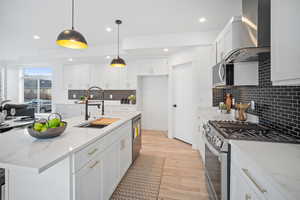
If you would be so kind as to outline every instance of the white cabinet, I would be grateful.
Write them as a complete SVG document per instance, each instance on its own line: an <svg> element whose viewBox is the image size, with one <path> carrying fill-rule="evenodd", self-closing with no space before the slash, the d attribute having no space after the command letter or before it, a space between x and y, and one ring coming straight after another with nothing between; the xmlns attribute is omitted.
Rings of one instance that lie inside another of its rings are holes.
<svg viewBox="0 0 300 200"><path fill-rule="evenodd" d="M63 78L64 86L65 89L85 89L89 88L91 81L91 74L90 65L67 65L63 67L63 74L64 74Z"/></svg>
<svg viewBox="0 0 300 200"><path fill-rule="evenodd" d="M282 195L269 177L269 175L264 172L256 163L245 154L237 147L235 145L231 145L231 167L230 171L231 175L230 184L230 192L231 200L239 200L243 199L250 200L286 200L286 198Z"/></svg>
<svg viewBox="0 0 300 200"><path fill-rule="evenodd" d="M218 36L215 42L216 48L217 63L221 62L222 59L231 51L238 48L247 47L252 47L257 45L251 40L251 38L247 32L248 32L247 27L243 22L241 16L237 16L230 19L230 20L225 27Z"/></svg>
<svg viewBox="0 0 300 200"><path fill-rule="evenodd" d="M217 63L217 44L215 41L212 45L211 54L211 60L212 66L216 65Z"/></svg>
<svg viewBox="0 0 300 200"><path fill-rule="evenodd" d="M91 161L77 173L76 172L75 179L76 183L75 190L76 191L75 200L100 200L104 198L102 196L103 192L103 185L102 181L103 177L102 170L103 172L103 162L101 159L101 155L98 155L95 159Z"/></svg>
<svg viewBox="0 0 300 200"><path fill-rule="evenodd" d="M272 0L271 7L271 78L274 85L300 85L300 66L299 68L300 59L299 54L300 56L300 28L299 24L300 14L299 12L300 8L300 0Z"/></svg>
<svg viewBox="0 0 300 200"><path fill-rule="evenodd" d="M119 161L120 163L119 156L119 147L118 143L115 143L109 147L104 153L103 162L103 184L104 182L103 189L103 199L109 199L112 194L114 191L119 181Z"/></svg>
<svg viewBox="0 0 300 200"><path fill-rule="evenodd" d="M241 63L235 63L234 66L234 84L235 86L252 85L259 85L258 74L258 62L243 62Z"/></svg>
<svg viewBox="0 0 300 200"><path fill-rule="evenodd" d="M238 168L233 163L231 166L231 171L230 190L230 199L233 200L264 200L264 198L263 197L259 197L255 191L249 186L242 174L240 174L240 172Z"/></svg>
<svg viewBox="0 0 300 200"><path fill-rule="evenodd" d="M131 134L130 132L128 136L127 132L126 135L122 138L121 138L119 146L120 152L120 179L123 177L130 166L132 162L132 141Z"/></svg>
<svg viewBox="0 0 300 200"><path fill-rule="evenodd" d="M75 153L74 158L73 165L75 184L75 196L74 200L108 200L111 196L122 178L125 174L132 162L132 150L131 127L131 120L120 127L114 130L106 136Z"/></svg>

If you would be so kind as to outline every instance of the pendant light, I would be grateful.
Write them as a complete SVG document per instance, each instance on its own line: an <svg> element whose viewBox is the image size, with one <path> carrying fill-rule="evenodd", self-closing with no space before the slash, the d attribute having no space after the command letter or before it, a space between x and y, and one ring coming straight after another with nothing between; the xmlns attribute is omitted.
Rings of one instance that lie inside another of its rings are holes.
<svg viewBox="0 0 300 200"><path fill-rule="evenodd" d="M119 39L119 27L121 23L122 25L122 21L120 20L116 20L115 23L117 24L118 28L118 51L117 58L113 59L111 62L111 66L114 67L125 67L126 65L125 61L121 58L120 59L119 52L119 42L120 44Z"/></svg>
<svg viewBox="0 0 300 200"><path fill-rule="evenodd" d="M60 46L67 47L65 48L79 49L83 49L88 47L88 45L83 35L74 29L74 0L72 0L72 27L73 28L62 31L57 38L56 43Z"/></svg>

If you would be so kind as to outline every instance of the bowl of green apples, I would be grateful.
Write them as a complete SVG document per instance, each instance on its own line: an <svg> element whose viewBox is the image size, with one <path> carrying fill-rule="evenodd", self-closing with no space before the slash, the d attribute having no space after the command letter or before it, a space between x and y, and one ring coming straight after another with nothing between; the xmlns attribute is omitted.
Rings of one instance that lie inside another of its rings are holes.
<svg viewBox="0 0 300 200"><path fill-rule="evenodd" d="M67 122L63 121L61 115L58 113L53 113L48 116L48 119L41 119L37 121L36 121L31 125L27 127L28 132L31 136L36 138L39 139L47 139L57 137L61 135L65 130L67 126Z"/></svg>

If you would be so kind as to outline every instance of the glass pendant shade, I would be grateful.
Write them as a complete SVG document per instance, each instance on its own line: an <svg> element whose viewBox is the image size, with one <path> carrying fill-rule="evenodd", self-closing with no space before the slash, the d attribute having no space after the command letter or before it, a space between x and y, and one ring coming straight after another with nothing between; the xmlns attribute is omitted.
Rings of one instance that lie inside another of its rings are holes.
<svg viewBox="0 0 300 200"><path fill-rule="evenodd" d="M65 30L61 32L57 38L56 43L60 46L62 46L68 48L77 49L81 49L88 48L88 45L83 35L80 33L74 30L70 29L71 30Z"/></svg>
<svg viewBox="0 0 300 200"><path fill-rule="evenodd" d="M114 67L125 67L126 65L125 61L121 58L118 56L118 57L112 60L111 62L111 66Z"/></svg>

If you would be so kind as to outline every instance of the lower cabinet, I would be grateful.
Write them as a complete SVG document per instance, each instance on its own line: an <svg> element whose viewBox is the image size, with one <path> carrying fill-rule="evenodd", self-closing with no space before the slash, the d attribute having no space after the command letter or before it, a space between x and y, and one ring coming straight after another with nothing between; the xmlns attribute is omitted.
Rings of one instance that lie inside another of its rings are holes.
<svg viewBox="0 0 300 200"><path fill-rule="evenodd" d="M103 192L103 187L102 189L103 183L102 184L103 176L103 162L99 154L95 159L90 162L78 172L76 173L75 178L76 183L75 190L75 194L76 200L100 200L104 198L102 198Z"/></svg>
<svg viewBox="0 0 300 200"><path fill-rule="evenodd" d="M130 136L126 135L125 137L121 138L119 147L120 149L120 179L122 179L123 175L126 173L132 162L132 141L131 134L128 135Z"/></svg>
<svg viewBox="0 0 300 200"><path fill-rule="evenodd" d="M251 187L246 181L243 176L239 171L237 167L233 164L231 164L231 178L230 199L233 200L264 200L264 198L258 196Z"/></svg>
<svg viewBox="0 0 300 200"><path fill-rule="evenodd" d="M75 187L74 185L75 193L74 200L109 200L114 191L122 178L130 166L132 162L132 149L131 126L131 121L116 129L100 140L111 141L107 144L99 143L97 140L95 143L88 146L84 149L77 153L81 157L85 155L84 153L86 148L92 149L89 147L91 146L99 152L93 156L87 163L77 171L75 172L74 179ZM106 146L102 151L101 147L97 147L97 144ZM75 165L74 169L77 169Z"/></svg>
<svg viewBox="0 0 300 200"><path fill-rule="evenodd" d="M106 150L103 154L103 199L109 199L112 193L114 192L115 188L119 182L119 162L120 162L119 158L118 143L115 143Z"/></svg>

